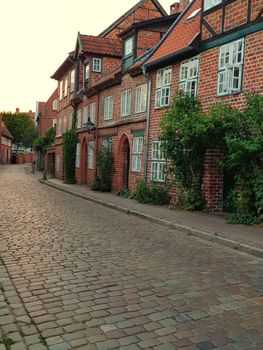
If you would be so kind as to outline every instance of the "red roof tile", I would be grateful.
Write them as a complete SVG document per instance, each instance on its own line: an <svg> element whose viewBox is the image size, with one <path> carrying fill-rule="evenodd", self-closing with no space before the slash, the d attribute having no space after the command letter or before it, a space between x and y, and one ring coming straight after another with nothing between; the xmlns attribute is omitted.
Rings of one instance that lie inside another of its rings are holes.
<svg viewBox="0 0 263 350"><path fill-rule="evenodd" d="M117 57L121 57L122 55L122 44L121 40L102 37L98 37L89 35L84 35L80 34L80 37L82 45L82 50L87 53L99 54L104 55L108 55Z"/></svg>
<svg viewBox="0 0 263 350"><path fill-rule="evenodd" d="M182 14L176 21L167 35L163 40L160 45L149 59L146 64L152 63L183 49L188 47L198 35L200 31L200 26L201 10L194 18L187 20L187 18L196 10L201 9L201 0L193 0L191 4Z"/></svg>

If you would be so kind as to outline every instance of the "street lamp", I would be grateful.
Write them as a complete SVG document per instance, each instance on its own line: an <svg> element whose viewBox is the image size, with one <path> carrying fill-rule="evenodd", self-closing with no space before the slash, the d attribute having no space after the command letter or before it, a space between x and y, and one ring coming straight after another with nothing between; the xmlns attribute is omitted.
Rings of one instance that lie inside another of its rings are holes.
<svg viewBox="0 0 263 350"><path fill-rule="evenodd" d="M90 119L89 117L87 123L84 123L83 125L85 129L86 127L87 132L90 133L93 129L94 131L95 125Z"/></svg>

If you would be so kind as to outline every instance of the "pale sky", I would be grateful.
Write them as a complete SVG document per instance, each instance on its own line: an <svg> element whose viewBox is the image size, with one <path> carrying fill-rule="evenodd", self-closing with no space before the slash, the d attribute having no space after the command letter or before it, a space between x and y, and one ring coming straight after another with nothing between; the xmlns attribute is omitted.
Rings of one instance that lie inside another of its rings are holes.
<svg viewBox="0 0 263 350"><path fill-rule="evenodd" d="M84 0L71 1L71 0L1 0L0 38L1 52L0 56L1 78L0 111L9 111L14 112L17 106L22 111L35 110L36 101L46 101L55 89L57 84L50 77L67 57L67 53L74 50L78 31L83 34L97 35L140 0L100 0L96 1ZM169 12L169 6L175 1L171 0L159 0L167 12Z"/></svg>

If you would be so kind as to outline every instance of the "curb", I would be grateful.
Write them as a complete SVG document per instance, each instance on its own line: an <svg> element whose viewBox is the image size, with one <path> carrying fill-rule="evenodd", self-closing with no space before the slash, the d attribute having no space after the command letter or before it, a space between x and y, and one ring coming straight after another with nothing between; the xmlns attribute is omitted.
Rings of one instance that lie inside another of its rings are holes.
<svg viewBox="0 0 263 350"><path fill-rule="evenodd" d="M93 197L75 192L62 186L56 185L44 180L39 179L39 182L48 186L83 199L114 210L127 214L129 214L160 225L185 234L188 236L192 236L197 237L204 240L217 243L226 247L245 253L252 255L259 258L263 258L263 249L244 243L229 239L221 236L217 234L195 229L182 225L158 218L123 207L97 199Z"/></svg>

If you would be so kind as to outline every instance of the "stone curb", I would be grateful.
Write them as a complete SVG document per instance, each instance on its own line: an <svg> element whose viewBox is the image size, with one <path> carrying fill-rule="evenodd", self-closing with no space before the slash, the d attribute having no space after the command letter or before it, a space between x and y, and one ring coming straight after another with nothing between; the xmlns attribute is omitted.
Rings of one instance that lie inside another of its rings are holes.
<svg viewBox="0 0 263 350"><path fill-rule="evenodd" d="M229 239L221 236L216 233L213 233L195 229L182 225L158 218L123 207L110 203L101 200L93 197L75 192L62 186L45 181L40 179L39 182L66 193L71 194L78 197L89 201L124 213L129 214L160 225L180 232L185 234L188 236L194 236L211 242L215 242L222 245L235 250L255 256L259 258L263 258L263 249L244 243Z"/></svg>

